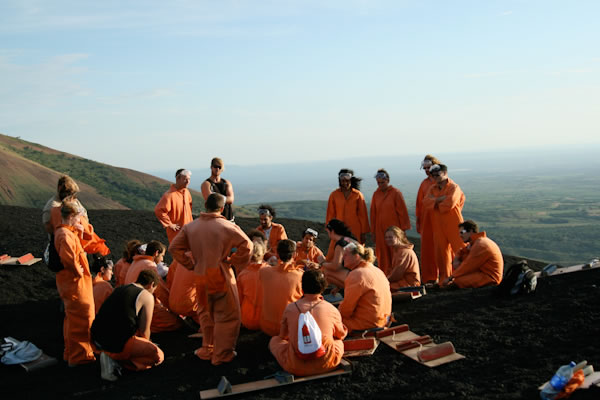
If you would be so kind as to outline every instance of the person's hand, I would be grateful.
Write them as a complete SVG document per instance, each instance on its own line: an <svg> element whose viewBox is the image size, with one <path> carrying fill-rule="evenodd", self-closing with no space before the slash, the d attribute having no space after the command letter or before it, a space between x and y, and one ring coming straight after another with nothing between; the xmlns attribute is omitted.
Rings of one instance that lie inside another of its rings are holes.
<svg viewBox="0 0 600 400"><path fill-rule="evenodd" d="M176 224L173 223L168 225L168 228L172 229L174 231L178 231L181 227L177 224Z"/></svg>
<svg viewBox="0 0 600 400"><path fill-rule="evenodd" d="M79 236L81 236L83 234L84 230L84 228L82 224L81 223L77 223L73 225L79 232Z"/></svg>

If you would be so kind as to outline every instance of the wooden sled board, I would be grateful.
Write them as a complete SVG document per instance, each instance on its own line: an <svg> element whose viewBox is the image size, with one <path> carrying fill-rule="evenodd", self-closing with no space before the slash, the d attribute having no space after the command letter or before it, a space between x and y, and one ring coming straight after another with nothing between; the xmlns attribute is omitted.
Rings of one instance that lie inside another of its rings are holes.
<svg viewBox="0 0 600 400"><path fill-rule="evenodd" d="M20 364L27 372L31 372L40 369L57 364L58 363L57 358L51 357L44 353L36 360L29 362Z"/></svg>
<svg viewBox="0 0 600 400"><path fill-rule="evenodd" d="M543 274L541 270L534 274L539 278L546 278L544 277L559 275L569 273L584 271L600 268L600 262L596 262L592 263L580 264L577 265L566 267L557 268L548 274Z"/></svg>
<svg viewBox="0 0 600 400"><path fill-rule="evenodd" d="M437 344L433 343L423 345L422 348L418 347L399 352L406 356L423 365L430 367L434 367L458 360L465 358L466 357L458 353L454 353L437 359L425 362L420 361L417 355L419 351L434 347ZM378 339L396 351L396 344L400 342L417 338L421 336L409 330L380 338Z"/></svg>
<svg viewBox="0 0 600 400"><path fill-rule="evenodd" d="M2 261L0 261L0 265L5 266L30 266L42 260L41 258L34 258L22 264L18 264L18 258L16 257L9 257L9 258Z"/></svg>
<svg viewBox="0 0 600 400"><path fill-rule="evenodd" d="M351 373L351 364L343 358L339 368L333 371L326 373L317 375L302 377L294 377L294 381L290 382L280 383L274 378L240 384L231 385L231 392L222 394L219 393L218 389L214 389L204 390L200 392L200 399L206 399L217 398L229 396L261 390L284 386L299 383L349 374Z"/></svg>
<svg viewBox="0 0 600 400"><path fill-rule="evenodd" d="M343 356L345 358L359 357L364 356L369 356L374 354L378 347L380 342L374 337L364 339L352 339L344 341L345 347L349 343L352 348L352 343L365 344L362 346L355 346L358 347L363 347L349 350L345 350Z"/></svg>

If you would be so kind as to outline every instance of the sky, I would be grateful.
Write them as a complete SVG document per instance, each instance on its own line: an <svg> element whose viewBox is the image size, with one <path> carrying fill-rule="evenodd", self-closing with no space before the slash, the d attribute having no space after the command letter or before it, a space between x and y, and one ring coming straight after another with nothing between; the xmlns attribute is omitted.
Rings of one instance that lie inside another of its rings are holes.
<svg viewBox="0 0 600 400"><path fill-rule="evenodd" d="M539 150L542 146L595 145L600 144L600 1L398 0L164 1L4 0L0 2L0 132L98 161L143 171L206 167L215 155L234 165L279 164L362 157L530 148Z"/></svg>

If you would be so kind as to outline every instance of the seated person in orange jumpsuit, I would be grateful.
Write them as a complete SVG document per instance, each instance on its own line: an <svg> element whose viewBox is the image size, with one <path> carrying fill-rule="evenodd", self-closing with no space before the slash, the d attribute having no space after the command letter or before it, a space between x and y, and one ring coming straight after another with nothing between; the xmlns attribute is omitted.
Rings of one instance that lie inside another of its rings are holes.
<svg viewBox="0 0 600 400"><path fill-rule="evenodd" d="M277 246L277 250L279 258L279 262L276 266L268 268L262 268L259 273L260 284L262 287L262 302L260 318L260 329L269 336L274 336L278 334L280 329L282 316L286 306L302 297L301 281L303 270L294 264L294 258L296 245L295 242L288 239L284 239L279 242Z"/></svg>
<svg viewBox="0 0 600 400"><path fill-rule="evenodd" d="M345 284L345 280L350 270L343 265L343 248L350 243L357 243L356 238L352 234L347 226L341 221L336 219L332 219L327 224L325 228L331 241L335 243L334 251L330 261L326 261L321 258L321 266L329 284L334 285L339 289L343 289ZM336 289L334 293L338 290Z"/></svg>
<svg viewBox="0 0 600 400"><path fill-rule="evenodd" d="M118 379L116 375L121 366L134 371L144 370L160 364L164 359L164 354L161 349L150 340L150 328L154 307L154 298L152 294L157 287L160 279L154 270L142 270L138 276L136 282L118 287L106 300L97 314L91 328L91 337L96 348L102 352L100 356L102 379L113 381Z"/></svg>
<svg viewBox="0 0 600 400"><path fill-rule="evenodd" d="M260 224L256 229L265 234L267 241L267 252L264 258L270 265L277 265L277 244L282 240L287 239L287 235L284 227L280 224L272 222L276 215L275 210L269 205L262 204L258 209Z"/></svg>
<svg viewBox="0 0 600 400"><path fill-rule="evenodd" d="M356 240L364 244L366 240L366 236L370 231L368 214L365 200L363 195L360 191L360 185L362 178L354 176L354 171L350 169L341 169L338 174L338 180L339 188L333 191L329 196L326 214L326 223L333 219L341 220L349 229ZM331 241L326 255L327 261L331 261L335 252L335 242Z"/></svg>
<svg viewBox="0 0 600 400"><path fill-rule="evenodd" d="M497 285L502 281L504 262L500 249L497 244L487 237L485 232L479 232L479 228L473 220L468 220L458 225L460 235L464 242L468 244L467 251L462 252L454 261L455 268L451 276L442 283L442 286L455 286L461 288L475 288L493 285Z"/></svg>
<svg viewBox="0 0 600 400"><path fill-rule="evenodd" d="M235 349L241 325L240 307L236 282L233 268L240 272L249 262L254 245L239 226L227 220L222 214L225 204L225 197L217 193L211 193L205 203L206 212L201 213L197 219L183 227L181 231L170 244L169 250L175 260L180 264L178 268L186 268L195 272L199 277L197 289L200 312L200 323L203 335L201 347L195 350L194 354L200 359L210 361L214 366L233 361L236 355ZM190 250L192 254L191 258L186 255Z"/></svg>
<svg viewBox="0 0 600 400"><path fill-rule="evenodd" d="M143 244L139 240L135 239L126 242L125 247L123 251L122 257L117 261L113 268L115 280L115 287L122 285L125 279L127 273L130 266L133 261L134 256L139 254L139 247Z"/></svg>
<svg viewBox="0 0 600 400"><path fill-rule="evenodd" d="M76 203L64 202L61 208L62 223L57 226L54 232L54 244L64 268L56 273L56 283L59 294L64 304L65 312L63 331L65 348L63 356L65 361L71 366L93 362L95 358L90 342L90 328L95 314L92 279L86 254L82 247L80 239L83 234L84 228L80 222L81 211Z"/></svg>
<svg viewBox="0 0 600 400"><path fill-rule="evenodd" d="M237 285L241 309L241 322L244 327L251 330L260 330L260 320L262 301L262 290L259 280L259 273L262 268L272 268L262 260L267 249L262 241L257 240L253 242L254 246L250 264L243 269L237 276Z"/></svg>
<svg viewBox="0 0 600 400"><path fill-rule="evenodd" d="M315 241L318 237L318 232L308 227L304 232L302 241L297 242L296 253L296 263L307 268L320 268L319 264L324 257L323 252L315 245Z"/></svg>
<svg viewBox="0 0 600 400"><path fill-rule="evenodd" d="M155 214L160 223L165 229L169 244L182 227L193 220L192 211L192 198L188 188L192 175L191 171L184 169L180 169L176 171L176 181L163 195L155 207Z"/></svg>
<svg viewBox="0 0 600 400"><path fill-rule="evenodd" d="M302 275L302 283L303 297L295 302L287 305L282 318L279 335L271 338L269 345L269 349L284 370L295 375L302 376L320 374L335 369L341 361L344 351L343 339L347 336L347 328L343 325L341 315L335 307L323 299L322 295L327 283L321 270L309 269ZM318 357L311 357L307 359L306 355L300 353L298 349L298 326L299 314L309 311L322 332L322 350Z"/></svg>
<svg viewBox="0 0 600 400"><path fill-rule="evenodd" d="M385 241L391 250L392 257L391 260L391 269L387 276L392 290L404 287L420 285L420 275L418 259L413 249L414 245L409 242L404 231L397 226L390 226L385 233Z"/></svg>
<svg viewBox="0 0 600 400"><path fill-rule="evenodd" d="M248 236L250 240L254 243L258 242L262 243L265 247L265 249L267 248L268 244L267 238L265 234L261 231L257 229L253 229L248 232Z"/></svg>
<svg viewBox="0 0 600 400"><path fill-rule="evenodd" d="M350 243L344 249L344 266L350 269L345 284L344 298L340 304L339 309L344 325L351 331L360 331L387 326L390 321L392 309L392 300L389 282L381 270L372 264L375 259L373 249L364 247L360 244Z"/></svg>
<svg viewBox="0 0 600 400"><path fill-rule="evenodd" d="M91 271L93 275L93 292L96 314L97 314L103 302L109 297L113 290L110 280L112 279L113 271L112 261L108 260L104 257L99 255L94 255Z"/></svg>
<svg viewBox="0 0 600 400"><path fill-rule="evenodd" d="M199 276L192 271L185 268L179 268L177 261L173 261L170 267L177 266L169 291L169 300L168 304L171 312L178 314L183 317L189 318L199 325L200 321L199 319L198 284L201 280ZM191 252L186 253L193 263Z"/></svg>
<svg viewBox="0 0 600 400"><path fill-rule="evenodd" d="M168 307L169 292L164 281L159 278L159 284L157 289L153 293L155 299L153 316L151 325L151 329L154 333L158 332L178 330L181 326L181 321L178 316L170 311ZM138 276L141 271L149 268L158 274L157 264L163 260L165 252L165 246L160 242L153 240L146 245L145 254L133 256L133 262L128 271L123 284L128 284L136 282Z"/></svg>

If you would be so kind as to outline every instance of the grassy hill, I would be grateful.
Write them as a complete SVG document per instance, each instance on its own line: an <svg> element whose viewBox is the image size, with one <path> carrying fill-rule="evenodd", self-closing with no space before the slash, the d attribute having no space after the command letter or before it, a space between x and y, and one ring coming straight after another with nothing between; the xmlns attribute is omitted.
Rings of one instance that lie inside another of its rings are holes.
<svg viewBox="0 0 600 400"><path fill-rule="evenodd" d="M16 138L0 135L0 153L2 157L0 163L0 204L25 206L26 207L42 207L48 199L55 193L57 180L60 175L67 174L74 178L80 186L82 202L90 209L129 209L152 210L162 195L169 187L172 182L133 170L115 167L66 153ZM199 192L191 190L194 206L194 212L199 212L204 202Z"/></svg>

